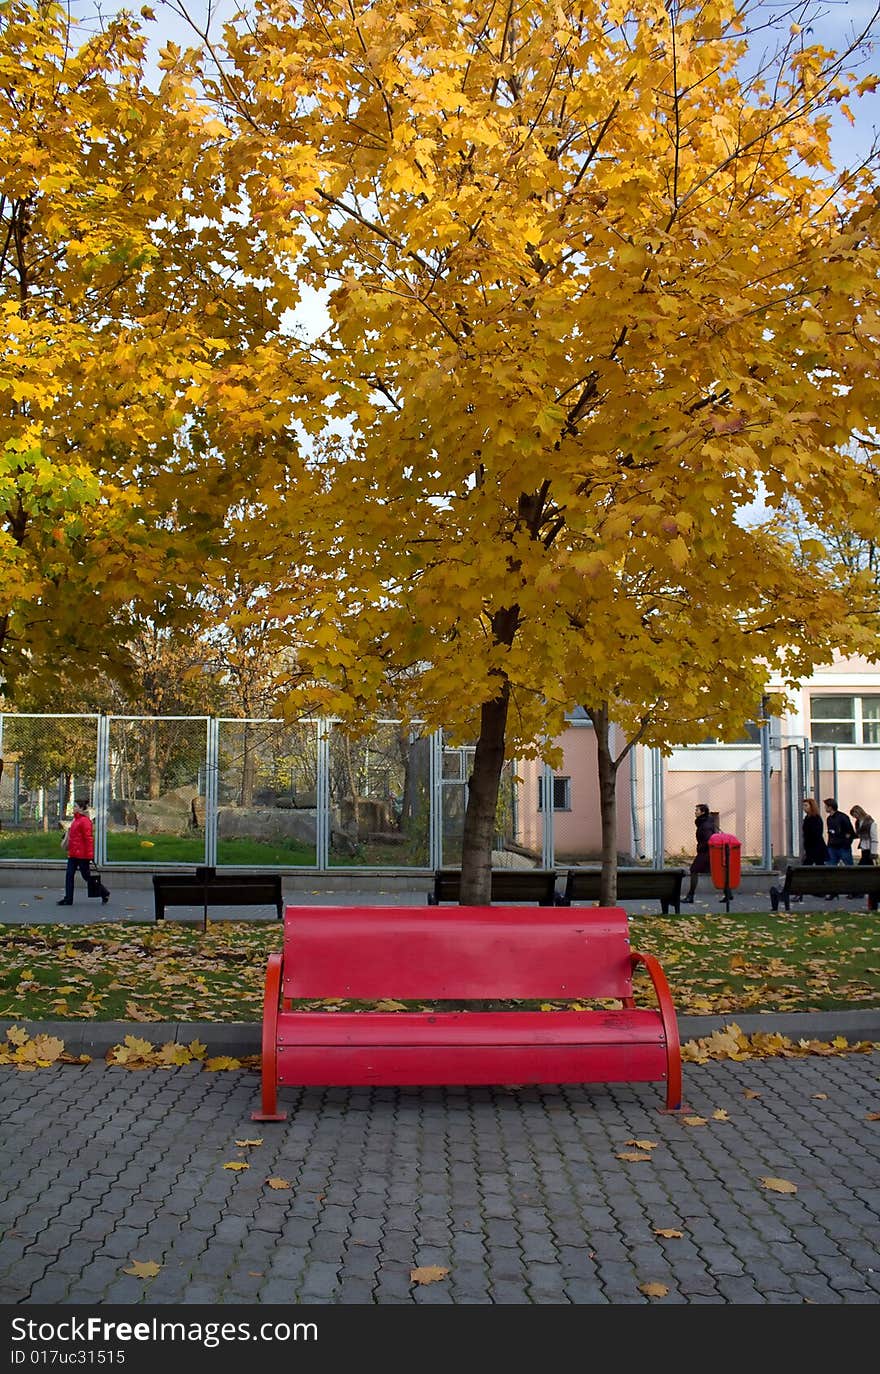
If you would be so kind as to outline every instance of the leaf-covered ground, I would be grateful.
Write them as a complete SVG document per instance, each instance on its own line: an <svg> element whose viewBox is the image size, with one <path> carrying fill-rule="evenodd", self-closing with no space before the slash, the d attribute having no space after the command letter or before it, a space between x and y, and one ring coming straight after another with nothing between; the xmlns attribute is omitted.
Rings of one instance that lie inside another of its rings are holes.
<svg viewBox="0 0 880 1374"><path fill-rule="evenodd" d="M262 1013L263 979L267 954L281 947L282 931L278 924L223 923L200 926L115 923L87 926L0 926L0 1017L25 1020L88 1019L136 1021L260 1021ZM864 912L698 915L675 917L633 916L630 923L633 947L657 955L664 966L679 1013L716 1014L750 1011L854 1009L880 1006L880 956L877 915ZM652 995L646 975L639 974L637 997L647 1005ZM404 1004L386 1002L387 1010Z"/></svg>

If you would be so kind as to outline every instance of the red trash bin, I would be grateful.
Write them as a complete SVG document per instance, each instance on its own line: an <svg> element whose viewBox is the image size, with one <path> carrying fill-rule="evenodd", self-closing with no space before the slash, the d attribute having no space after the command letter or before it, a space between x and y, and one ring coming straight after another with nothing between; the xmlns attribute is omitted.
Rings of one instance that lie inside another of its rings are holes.
<svg viewBox="0 0 880 1374"><path fill-rule="evenodd" d="M741 879L741 843L735 835L717 831L709 839L710 872L714 886L721 890L732 890L738 887Z"/></svg>

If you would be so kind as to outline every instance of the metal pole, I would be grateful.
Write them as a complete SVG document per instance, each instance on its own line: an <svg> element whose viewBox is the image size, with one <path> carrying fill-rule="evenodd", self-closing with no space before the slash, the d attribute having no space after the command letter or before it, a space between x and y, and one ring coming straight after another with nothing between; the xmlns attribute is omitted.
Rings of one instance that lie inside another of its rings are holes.
<svg viewBox="0 0 880 1374"><path fill-rule="evenodd" d="M442 867L442 826L443 804L442 781L443 737L442 730L436 730L430 734L429 765L429 865L433 870Z"/></svg>
<svg viewBox="0 0 880 1374"><path fill-rule="evenodd" d="M554 868L555 856L553 796L554 790L554 776L552 768L544 763L538 784L542 789L542 866L548 870Z"/></svg>
<svg viewBox="0 0 880 1374"><path fill-rule="evenodd" d="M651 748L652 764L652 789L654 814L653 819L653 868L662 869L664 865L665 835L663 772L663 760L660 748Z"/></svg>
<svg viewBox="0 0 880 1374"><path fill-rule="evenodd" d="M762 867L768 871L772 866L771 798L770 792L771 762L769 731L769 721L765 721L760 731L761 765L762 829Z"/></svg>
<svg viewBox="0 0 880 1374"><path fill-rule="evenodd" d="M204 862L206 866L215 867L217 863L218 839L219 736L219 719L210 717L207 722L205 775L205 853Z"/></svg>
<svg viewBox="0 0 880 1374"><path fill-rule="evenodd" d="M331 831L329 773L329 736L332 722L327 718L321 718L316 722L317 734L316 806L316 866L321 871L326 871L329 866L329 854Z"/></svg>
<svg viewBox="0 0 880 1374"><path fill-rule="evenodd" d="M107 834L109 815L110 793L110 748L109 744L110 718L102 713L97 720L95 779L93 801L95 812L95 830L94 839L96 864L99 868L107 862Z"/></svg>

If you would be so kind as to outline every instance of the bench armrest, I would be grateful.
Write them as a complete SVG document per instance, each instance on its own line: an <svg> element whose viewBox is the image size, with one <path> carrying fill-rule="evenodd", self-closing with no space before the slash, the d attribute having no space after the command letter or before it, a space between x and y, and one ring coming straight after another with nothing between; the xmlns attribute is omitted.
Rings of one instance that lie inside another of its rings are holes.
<svg viewBox="0 0 880 1374"><path fill-rule="evenodd" d="M667 1065L667 1110L677 1110L681 1107L682 1083L680 1040L676 1013L666 977L659 962L654 956L633 950L630 955L633 970L640 963L644 964L650 977L657 997L666 1043Z"/></svg>
<svg viewBox="0 0 880 1374"><path fill-rule="evenodd" d="M288 1113L277 1113L277 1033L281 994L283 954L275 952L269 955L266 972L262 1029L261 1082L261 1111L252 1113L252 1121L284 1121Z"/></svg>

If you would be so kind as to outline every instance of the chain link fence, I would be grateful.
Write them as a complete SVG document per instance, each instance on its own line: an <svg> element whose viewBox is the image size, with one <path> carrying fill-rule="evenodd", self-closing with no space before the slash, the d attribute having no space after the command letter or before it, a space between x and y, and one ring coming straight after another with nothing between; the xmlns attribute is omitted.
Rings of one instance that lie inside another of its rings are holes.
<svg viewBox="0 0 880 1374"><path fill-rule="evenodd" d="M443 736L384 719L356 738L332 721L241 720L229 718L0 714L0 860L63 860L58 824L70 821L72 800L83 795L94 809L97 861L114 864L211 864L249 868L382 869L398 871L460 865L468 780L473 767L474 745L451 745ZM636 749L618 779L618 850L623 863L688 865L694 853L694 806L705 801L721 827L740 838L744 867L799 855L803 796L837 796L839 785L866 792L855 774L839 773L837 748L799 739L760 739L746 744L690 746L661 759L658 749ZM596 862L578 839L597 815L597 787L537 764L507 762L502 775L493 845L493 866L507 867Z"/></svg>
<svg viewBox="0 0 880 1374"><path fill-rule="evenodd" d="M98 721L97 716L20 714L0 716L0 858L31 859L65 859L60 849L61 822L71 820L73 801L86 797L90 805L94 804L97 751Z"/></svg>

